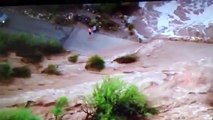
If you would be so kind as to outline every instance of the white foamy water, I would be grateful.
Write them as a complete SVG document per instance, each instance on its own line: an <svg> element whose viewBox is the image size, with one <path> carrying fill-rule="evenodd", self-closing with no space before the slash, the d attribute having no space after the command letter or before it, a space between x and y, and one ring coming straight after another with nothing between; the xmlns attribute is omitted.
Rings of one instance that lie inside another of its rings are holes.
<svg viewBox="0 0 213 120"><path fill-rule="evenodd" d="M188 4L180 4L180 2L178 1L170 1L160 6L153 6L153 9L158 12L159 12L159 17L157 17L152 20L149 19L151 18L145 18L141 20L143 21L147 21L148 19L150 23L152 21L156 18L157 22L156 26L153 24L148 25L151 26L159 34L172 36L176 35L175 31L176 31L179 29L183 29L187 27L191 27L195 25L204 25L208 28L209 24L213 23L213 17L211 14L211 13L213 10L213 6L212 2L210 6L207 5L207 1L201 1L203 0L199 1L192 1L192 3ZM174 13L178 6L189 12L184 12L186 15L190 20L183 21L175 14ZM140 2L138 6L146 10L145 5L148 2ZM202 9L204 10L203 13L198 14L193 13L193 11L197 11L199 10ZM175 20L182 23L183 24L174 23L174 19ZM205 35L205 32L202 30L198 30L201 32ZM198 28L194 28L192 29L196 29Z"/></svg>

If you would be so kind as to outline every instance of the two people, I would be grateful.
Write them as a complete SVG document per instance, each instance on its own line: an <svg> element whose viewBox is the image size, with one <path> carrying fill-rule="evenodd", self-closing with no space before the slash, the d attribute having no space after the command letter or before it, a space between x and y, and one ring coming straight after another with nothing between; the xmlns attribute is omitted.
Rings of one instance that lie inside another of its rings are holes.
<svg viewBox="0 0 213 120"><path fill-rule="evenodd" d="M92 28L93 29L89 28L88 29L89 35L91 35L93 33L97 32L97 28L95 24Z"/></svg>

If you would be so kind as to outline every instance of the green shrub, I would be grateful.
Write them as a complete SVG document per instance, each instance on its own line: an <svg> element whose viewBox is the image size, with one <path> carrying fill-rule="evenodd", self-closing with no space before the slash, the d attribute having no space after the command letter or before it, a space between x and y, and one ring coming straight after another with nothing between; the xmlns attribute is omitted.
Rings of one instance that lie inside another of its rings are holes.
<svg viewBox="0 0 213 120"><path fill-rule="evenodd" d="M137 61L138 59L138 57L134 54L130 54L123 56L119 57L114 60L115 61L122 64L132 63Z"/></svg>
<svg viewBox="0 0 213 120"><path fill-rule="evenodd" d="M42 61L43 61L44 56L43 53L42 53L38 51L33 52L35 51L33 51L30 55L29 52L23 52L17 53L17 57L18 56L24 57L22 59L23 62L28 63L38 63Z"/></svg>
<svg viewBox="0 0 213 120"><path fill-rule="evenodd" d="M97 55L93 55L95 56L92 56L87 60L86 64L85 69L89 70L102 71L100 70L104 69L105 65L105 63L103 59L99 56Z"/></svg>
<svg viewBox="0 0 213 120"><path fill-rule="evenodd" d="M67 104L68 106L68 99L65 97L60 97L56 102L55 106L53 107L51 111L54 115L55 116L55 120L60 120L60 118L64 111L63 109Z"/></svg>
<svg viewBox="0 0 213 120"><path fill-rule="evenodd" d="M8 54L8 49L6 44L5 41L0 41L0 55L5 56L9 55Z"/></svg>
<svg viewBox="0 0 213 120"><path fill-rule="evenodd" d="M0 55L4 55L2 56L8 55L8 46L7 48L6 42L7 42L9 38L9 34L5 32L1 31L0 32Z"/></svg>
<svg viewBox="0 0 213 120"><path fill-rule="evenodd" d="M17 67L13 68L13 76L16 77L26 78L31 77L31 70L28 68L30 67L24 66L20 67Z"/></svg>
<svg viewBox="0 0 213 120"><path fill-rule="evenodd" d="M96 86L91 96L88 97L86 101L88 105L94 109L94 111L92 111L92 120L116 120L136 118L144 118L148 115L157 113L157 111L155 108L149 107L148 103L144 95L142 95L139 91L136 86L125 83L118 78L114 77L115 78L105 78L102 84L100 85L96 85Z"/></svg>
<svg viewBox="0 0 213 120"><path fill-rule="evenodd" d="M62 45L60 45L60 43L58 41L54 40L47 40L49 41L44 44L39 46L42 46L40 47L40 51L41 51L45 54L53 54L62 53L64 50Z"/></svg>
<svg viewBox="0 0 213 120"><path fill-rule="evenodd" d="M51 74L57 75L61 75L61 74L58 70L58 65L49 64L48 67L43 70L42 73Z"/></svg>
<svg viewBox="0 0 213 120"><path fill-rule="evenodd" d="M134 29L134 25L133 24L129 24L128 26L128 30L131 31Z"/></svg>
<svg viewBox="0 0 213 120"><path fill-rule="evenodd" d="M37 53L34 53L39 51L43 53L44 54L54 54L64 52L63 46L57 41L53 39L49 40L46 40L45 37L41 36L34 36L30 34L24 33L10 34L6 32L1 32L0 30L0 54L4 54L3 55L7 54L7 53L12 51L17 53L18 55L23 57L24 56L31 54L35 54Z"/></svg>
<svg viewBox="0 0 213 120"><path fill-rule="evenodd" d="M41 120L41 118L37 116L32 114L32 113L29 109L23 108L3 108L5 109L1 109L0 112L0 120Z"/></svg>
<svg viewBox="0 0 213 120"><path fill-rule="evenodd" d="M7 62L3 62L1 63L0 64L0 80L7 79L11 76L12 73L12 69L9 63Z"/></svg>
<svg viewBox="0 0 213 120"><path fill-rule="evenodd" d="M68 61L75 63L76 63L78 59L78 55L74 54L70 56L69 55Z"/></svg>

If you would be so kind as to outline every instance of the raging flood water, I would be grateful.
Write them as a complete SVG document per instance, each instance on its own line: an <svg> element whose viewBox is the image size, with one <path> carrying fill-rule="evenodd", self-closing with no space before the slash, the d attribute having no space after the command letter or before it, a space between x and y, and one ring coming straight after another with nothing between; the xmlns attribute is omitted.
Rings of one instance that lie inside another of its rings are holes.
<svg viewBox="0 0 213 120"><path fill-rule="evenodd" d="M96 83L101 83L101 78L108 75L121 77L126 82L134 84L138 87L140 91L144 93L155 106L169 106L171 107L169 111L160 113L161 114L152 120L178 119L195 120L212 120L212 114L211 107L207 105L205 101L207 96L206 95L211 86L213 75L211 74L213 71L213 55L211 56L208 52L213 49L211 44L199 44L187 43L184 45L177 42L171 42L159 40L160 41L156 41L147 44L135 50L140 54L140 61L132 64L120 65L119 64L110 62L114 56L109 57L106 61L106 70L100 73L94 73L86 71L83 67L85 63L72 64L59 59L58 57L56 61L52 60L53 63L57 62L61 63L64 75L58 78L47 88L44 86L39 90L33 90L27 89L23 92L18 92L14 95L2 96L0 100L0 106L3 107L19 103L23 103L29 100L36 101L52 102L61 96L67 96L69 100L73 102L78 101L84 97L82 96L90 94L93 88ZM197 46L204 48L204 51L198 50ZM110 69L112 67L117 69L114 71ZM127 72L121 72L124 68ZM162 108L162 111L166 111L166 108ZM186 114L192 111L192 114ZM175 50L179 50L179 52L175 52ZM192 56L188 56L190 52ZM67 82L69 78L71 82ZM81 81L79 82L73 82L75 81ZM59 88L59 83L61 83Z"/></svg>

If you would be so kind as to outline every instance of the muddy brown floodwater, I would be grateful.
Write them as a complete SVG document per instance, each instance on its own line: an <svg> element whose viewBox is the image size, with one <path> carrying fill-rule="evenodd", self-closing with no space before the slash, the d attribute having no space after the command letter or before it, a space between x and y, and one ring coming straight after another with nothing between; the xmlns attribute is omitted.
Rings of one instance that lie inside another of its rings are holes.
<svg viewBox="0 0 213 120"><path fill-rule="evenodd" d="M49 103L54 101L59 97L64 95L68 97L71 104L81 101L83 95L90 94L95 83L100 83L102 78L107 75L116 76L120 76L125 81L137 85L140 91L147 95L148 100L155 106L160 108L160 114L149 118L152 120L213 120L213 107L208 104L212 99L211 83L213 83L213 51L213 44L196 43L159 40L157 39L147 44L133 44L101 51L99 54L105 58L106 64L106 69L99 73L86 71L84 68L85 62L88 56L80 56L79 62L74 64L67 61L68 54L64 54L51 57L51 60L46 60L40 64L44 67L51 63L60 64L59 69L62 71L63 75L59 76L40 74L38 72L42 69L36 70L34 66L30 65L33 71L32 77L27 79L14 79L13 83L7 84L0 84L0 107L4 107L13 105L23 103L29 100L36 101L41 101L45 103ZM111 63L110 61L117 56L127 53L131 53L136 51L140 58L140 60L131 64L123 64ZM85 114L81 112L76 112L80 108L76 108L71 111L74 114L69 114L64 117L63 120L82 120ZM47 113L51 107L39 106L32 107L34 112L43 116L50 117ZM11 55L9 60L14 62L14 66L23 65L18 57Z"/></svg>

